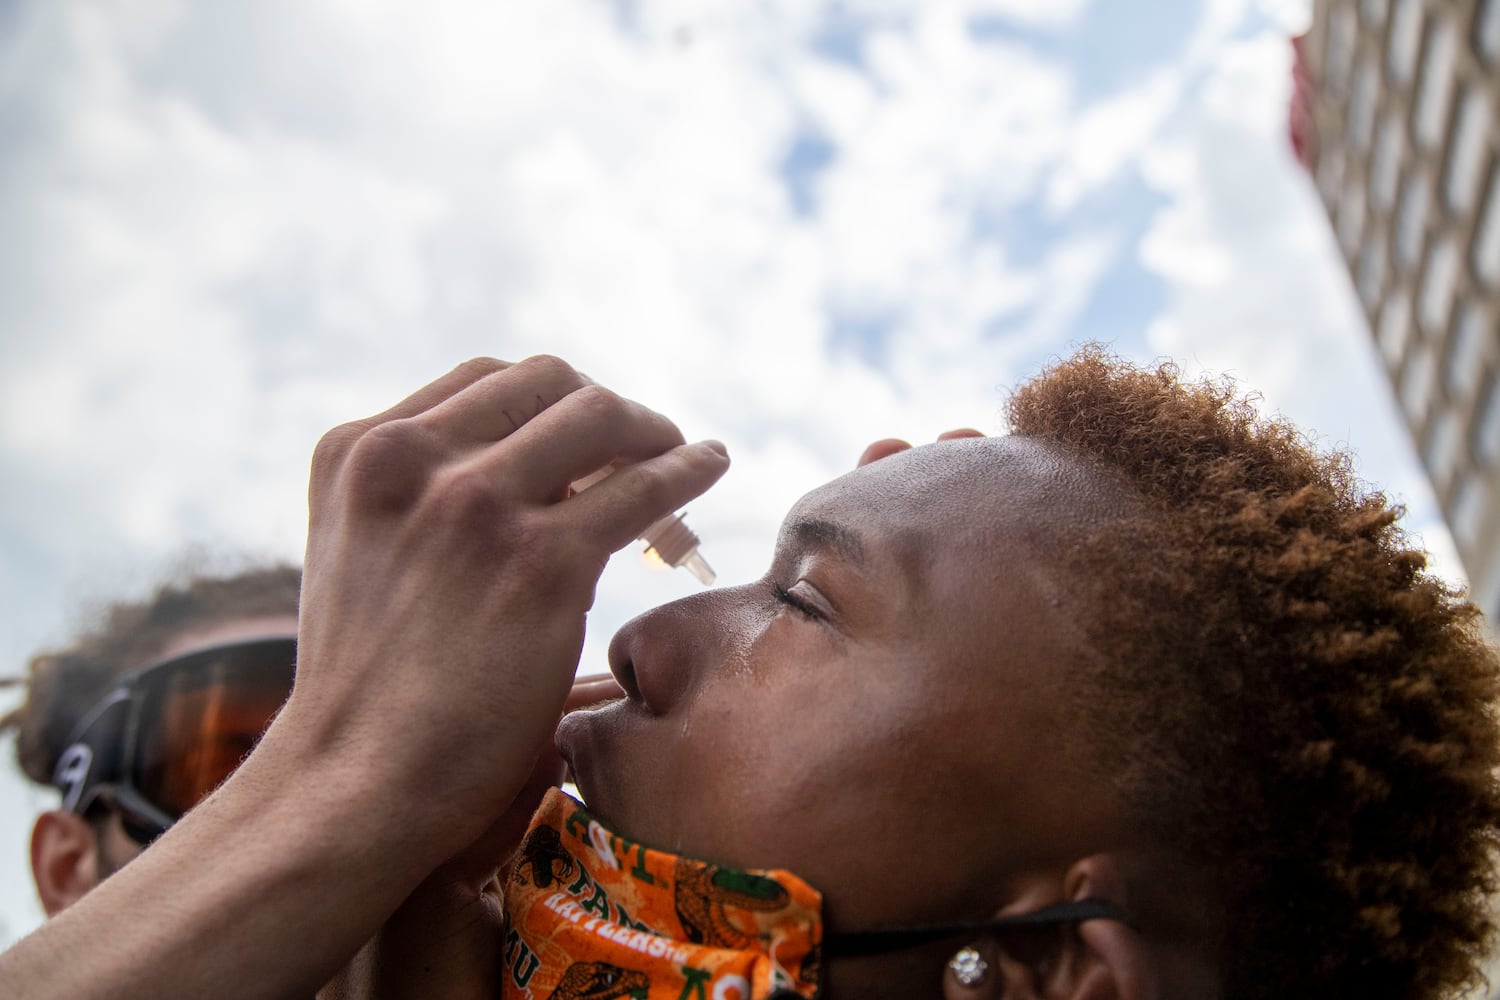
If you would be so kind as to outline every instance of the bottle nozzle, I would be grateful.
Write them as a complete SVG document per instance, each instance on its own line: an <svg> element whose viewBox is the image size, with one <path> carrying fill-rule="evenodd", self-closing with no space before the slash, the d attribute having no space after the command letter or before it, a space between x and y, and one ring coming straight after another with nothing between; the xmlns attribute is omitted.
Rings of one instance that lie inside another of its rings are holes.
<svg viewBox="0 0 1500 1000"><path fill-rule="evenodd" d="M716 578L716 573L696 549L684 561L683 566L687 569L705 586L711 586Z"/></svg>
<svg viewBox="0 0 1500 1000"><path fill-rule="evenodd" d="M682 514L674 514L663 518L652 524L638 537L648 543L647 553L655 556L671 568L686 568L705 586L711 585L716 578L716 574L699 552L700 538L684 523ZM572 484L572 489L575 494L597 483L615 471L615 466L610 465Z"/></svg>
<svg viewBox="0 0 1500 1000"><path fill-rule="evenodd" d="M651 525L640 537L648 543L649 547L664 563L674 568L685 567L704 585L711 585L717 576L698 551L700 539L685 525L682 514L675 514L662 519Z"/></svg>

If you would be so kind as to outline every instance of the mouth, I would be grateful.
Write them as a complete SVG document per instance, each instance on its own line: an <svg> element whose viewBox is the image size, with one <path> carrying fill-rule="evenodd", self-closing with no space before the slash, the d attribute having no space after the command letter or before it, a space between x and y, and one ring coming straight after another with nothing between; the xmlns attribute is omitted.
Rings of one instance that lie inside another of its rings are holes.
<svg viewBox="0 0 1500 1000"><path fill-rule="evenodd" d="M560 719L554 738L555 747L566 768L565 780L577 787L585 802L590 802L591 778L600 778L600 770L608 771L612 734L627 716L645 717L644 702L628 696L614 698L568 712Z"/></svg>

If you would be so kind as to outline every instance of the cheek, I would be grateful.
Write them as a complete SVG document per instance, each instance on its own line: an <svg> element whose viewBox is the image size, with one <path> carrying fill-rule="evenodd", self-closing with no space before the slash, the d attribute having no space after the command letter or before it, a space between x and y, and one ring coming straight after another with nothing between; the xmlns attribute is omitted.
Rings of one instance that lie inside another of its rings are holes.
<svg viewBox="0 0 1500 1000"><path fill-rule="evenodd" d="M933 920L949 912L970 888L963 873L971 870L984 843L1000 831L974 822L975 790L982 787L964 754L973 739L955 738L953 728L936 721L910 698L909 686L887 690L876 667L864 682L827 691L820 686L789 686L772 701L750 705L751 692L700 703L680 761L691 808L677 811L679 843L704 857L737 867L787 868L825 893L838 919L851 926L898 921L929 908ZM959 714L945 717L956 726Z"/></svg>
<svg viewBox="0 0 1500 1000"><path fill-rule="evenodd" d="M949 749L949 740L933 745L934 728L911 703L909 682L892 683L889 671L868 663L852 674L829 669L761 683L749 678L717 684L698 698L686 715L670 757L682 795L691 797L694 806L681 819L683 841L717 845L716 857L742 864L784 866L804 865L825 848L835 850L879 816L927 798L933 790L933 766Z"/></svg>

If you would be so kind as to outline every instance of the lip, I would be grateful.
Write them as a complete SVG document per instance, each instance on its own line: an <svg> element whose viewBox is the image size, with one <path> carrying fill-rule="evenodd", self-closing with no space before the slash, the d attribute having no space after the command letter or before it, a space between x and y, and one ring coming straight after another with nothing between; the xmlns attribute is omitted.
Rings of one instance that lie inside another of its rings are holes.
<svg viewBox="0 0 1500 1000"><path fill-rule="evenodd" d="M568 777L579 789L585 801L589 802L595 761L601 760L608 765L610 732L619 724L622 717L649 717L641 701L628 698L618 698L607 702L570 712L563 716L555 731L554 742L560 756L567 767Z"/></svg>
<svg viewBox="0 0 1500 1000"><path fill-rule="evenodd" d="M581 740L586 740L588 731L597 720L596 716L614 709L628 701L628 699L617 699L568 712L561 717L555 731L554 741L559 752L571 767L573 750Z"/></svg>

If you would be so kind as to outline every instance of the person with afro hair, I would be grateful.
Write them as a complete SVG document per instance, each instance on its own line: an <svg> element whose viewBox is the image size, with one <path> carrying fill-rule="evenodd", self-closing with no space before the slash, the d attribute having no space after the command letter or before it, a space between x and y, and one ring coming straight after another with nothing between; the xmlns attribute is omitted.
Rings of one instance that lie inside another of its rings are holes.
<svg viewBox="0 0 1500 1000"><path fill-rule="evenodd" d="M307 994L333 976L329 996L691 996L903 1000L1255 1000L1345 997L1441 1000L1478 988L1489 939L1497 824L1497 662L1475 607L1429 571L1388 500L1358 483L1347 454L1320 454L1296 428L1263 415L1227 381L1187 381L1171 364L1137 367L1091 345L1015 390L1004 437L957 434L917 449L892 439L870 446L856 470L806 494L786 516L766 575L649 610L616 633L608 657L615 680L574 685L585 614L607 555L713 483L729 466L723 444L686 444L674 424L549 358L469 362L382 414L330 431L314 456L297 677L290 701L236 774L110 882L0 958L0 993L41 997ZM656 926L614 912L576 871L614 844L638 862L677 859L679 916ZM682 885L756 888L764 912L772 875L809 899L811 949L794 961L710 896L682 898ZM592 948L667 936L666 949L713 942L759 964L758 979L707 979ZM547 884L562 925L575 892L609 929L566 938L573 964L525 985L543 957L525 889ZM565 764L585 803L565 806L594 839L568 854L570 824L548 826L551 791L513 867L529 817ZM84 949L121 909L138 917L104 949ZM615 475L576 495L569 484L614 461ZM48 956L82 955L60 974Z"/></svg>

